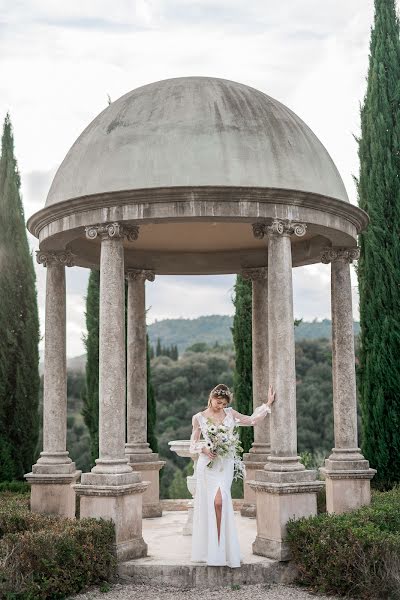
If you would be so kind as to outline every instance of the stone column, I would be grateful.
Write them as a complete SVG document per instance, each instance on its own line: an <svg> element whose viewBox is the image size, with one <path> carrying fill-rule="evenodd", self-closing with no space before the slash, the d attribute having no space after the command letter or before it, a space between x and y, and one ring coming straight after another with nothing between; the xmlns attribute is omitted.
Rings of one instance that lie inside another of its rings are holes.
<svg viewBox="0 0 400 600"><path fill-rule="evenodd" d="M44 380L43 393L43 449L37 462L32 468L32 472L24 475L31 486L31 511L75 518L75 493L72 485L80 475L66 450L67 406L66 338L66 308L65 265L72 266L73 258L69 251L37 251L37 262L47 267L46 290Z"/></svg>
<svg viewBox="0 0 400 600"><path fill-rule="evenodd" d="M320 473L326 478L327 511L331 513L342 513L370 503L370 482L376 471L369 468L369 463L364 458L358 445L356 383L352 304L352 293L350 273L350 263L359 257L359 248L328 248L322 254L321 261L326 264L331 263L331 300L332 322L332 364L335 446Z"/></svg>
<svg viewBox="0 0 400 600"><path fill-rule="evenodd" d="M163 516L159 497L159 471L166 462L160 461L157 453L152 452L147 441L147 354L146 331L145 290L145 280L154 281L155 277L153 271L145 270L129 269L126 274L128 282L128 293L127 312L128 316L127 335L127 443L125 447L125 453L133 469L141 472L142 478L151 482L143 497L143 517L154 517Z"/></svg>
<svg viewBox="0 0 400 600"><path fill-rule="evenodd" d="M242 273L243 278L252 280L252 366L253 400L253 411L267 400L269 383L268 354L268 272L267 267L246 269ZM270 418L268 414L267 417L254 427L254 441L249 453L244 454L243 459L246 466L246 475L244 485L244 501L241 511L242 516L256 517L256 500L254 491L246 482L254 479L256 470L263 469L270 452Z"/></svg>
<svg viewBox="0 0 400 600"><path fill-rule="evenodd" d="M126 421L125 400L126 379L125 374L125 316L124 253L123 240L134 241L138 235L138 228L123 226L118 223L110 223L85 228L87 239L101 238L100 279L99 380L99 457L91 472L82 475L81 484L74 486L80 498L80 517L92 517L110 519L114 521L116 529L116 551L119 560L126 560L147 555L147 546L142 537L142 495L149 483L142 480L140 474L132 470L125 455L125 425Z"/></svg>
<svg viewBox="0 0 400 600"><path fill-rule="evenodd" d="M257 470L255 480L248 483L256 491L257 535L252 551L257 554L280 560L286 560L290 558L286 541L286 525L289 519L315 515L317 510L316 493L323 484L316 481L316 472L304 468L297 454L296 392L294 329L292 283L291 235L302 236L306 233L306 225L275 219L270 226L258 223L253 226L255 237L262 238L268 233L268 335L269 357L269 380L276 391L276 401L271 412L271 452L263 470Z"/></svg>

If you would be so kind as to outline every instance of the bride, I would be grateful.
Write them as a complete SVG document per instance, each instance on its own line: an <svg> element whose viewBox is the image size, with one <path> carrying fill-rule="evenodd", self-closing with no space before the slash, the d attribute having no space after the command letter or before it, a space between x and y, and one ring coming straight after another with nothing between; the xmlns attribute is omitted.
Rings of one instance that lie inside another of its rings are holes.
<svg viewBox="0 0 400 600"><path fill-rule="evenodd" d="M232 395L227 385L219 384L210 392L207 409L194 415L192 419L192 430L190 448L192 454L199 454L196 471L197 479L194 503L192 546L191 560L195 562L205 562L209 565L218 566L240 567L240 548L235 524L233 506L231 496L231 486L233 477L243 477L244 467L238 452L242 451L235 426L253 426L271 412L271 406L275 399L275 393L271 385L268 391L268 400L256 409L252 415L248 416L240 413L228 406L232 399Z"/></svg>

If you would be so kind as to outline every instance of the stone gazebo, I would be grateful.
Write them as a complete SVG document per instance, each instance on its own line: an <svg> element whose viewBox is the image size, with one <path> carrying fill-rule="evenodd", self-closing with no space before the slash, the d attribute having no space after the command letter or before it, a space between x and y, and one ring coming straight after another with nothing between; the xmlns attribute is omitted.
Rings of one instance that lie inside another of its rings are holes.
<svg viewBox="0 0 400 600"><path fill-rule="evenodd" d="M32 487L32 510L74 516L75 492L80 496L80 515L111 518L116 522L118 556L122 559L142 556L148 551L142 537L142 498L145 516L160 515L158 475L162 462L151 451L146 439L145 284L159 274L216 274L241 273L253 281L253 353L254 407L265 401L269 382L274 385L278 396L270 419L255 428L255 443L246 458L248 474L244 512L253 513L257 505L257 537L252 548L256 554L282 559L287 558L284 536L287 519L316 514L316 492L324 485L313 470L305 470L297 454L296 425L296 393L292 285L292 267L322 262L332 264L333 369L335 446L324 468L329 512L342 512L369 502L372 471L358 449L350 263L358 257L357 234L367 226L367 214L349 203L342 180L330 156L311 130L288 108L258 90L230 81L201 76L166 80L141 87L115 101L90 123L69 151L55 176L44 208L29 219L28 228L39 240L38 261L47 267L43 451L27 478ZM100 338L99 457L93 470L80 476L66 449L65 266L100 268ZM128 279L127 374L125 368L124 278Z"/></svg>

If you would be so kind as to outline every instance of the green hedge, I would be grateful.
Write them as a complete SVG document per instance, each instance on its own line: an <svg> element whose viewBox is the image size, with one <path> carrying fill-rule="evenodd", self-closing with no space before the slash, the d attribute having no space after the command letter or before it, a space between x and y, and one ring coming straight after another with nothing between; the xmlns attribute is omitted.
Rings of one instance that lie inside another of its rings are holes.
<svg viewBox="0 0 400 600"><path fill-rule="evenodd" d="M368 599L376 598L393 600L400 597L400 487L389 492L373 494L372 506L341 515L322 514L316 517L291 521L288 525L288 539L294 562L299 570L298 581L318 591Z"/></svg>
<svg viewBox="0 0 400 600"><path fill-rule="evenodd" d="M29 499L4 492L0 497L0 597L10 600L59 599L80 591L90 585L114 579L116 573L115 540L114 524L110 521L91 519L73 520L36 514L29 512Z"/></svg>

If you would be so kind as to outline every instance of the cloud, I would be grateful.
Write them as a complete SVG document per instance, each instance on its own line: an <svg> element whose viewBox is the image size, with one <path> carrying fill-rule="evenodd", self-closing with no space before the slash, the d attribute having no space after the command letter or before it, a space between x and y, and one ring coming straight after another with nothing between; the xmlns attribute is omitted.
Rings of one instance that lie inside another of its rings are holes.
<svg viewBox="0 0 400 600"><path fill-rule="evenodd" d="M217 76L251 85L282 101L303 118L325 145L340 170L352 202L357 200L352 177L358 170L357 148L353 136L359 132L359 102L363 99L367 68L369 35L373 9L373 0L251 0L114 0L112 6L105 0L75 2L44 0L4 0L0 7L0 48L2 76L0 80L0 117L10 110L14 129L16 155L22 176L22 188L26 218L42 207L56 169L79 134L96 115L107 106L107 93L114 100L128 91L146 83L172 77L191 75ZM233 312L230 300L233 278L160 278L148 286L149 318ZM296 316L307 318L330 316L330 293L326 267L316 265L294 270L294 296ZM68 355L83 353L81 334L84 327L84 300L88 271L70 268L67 272L68 306ZM37 276L42 332L45 294L45 269L37 265ZM37 241L30 237L31 249L37 249Z"/></svg>

